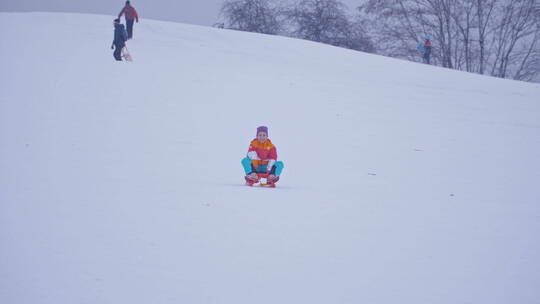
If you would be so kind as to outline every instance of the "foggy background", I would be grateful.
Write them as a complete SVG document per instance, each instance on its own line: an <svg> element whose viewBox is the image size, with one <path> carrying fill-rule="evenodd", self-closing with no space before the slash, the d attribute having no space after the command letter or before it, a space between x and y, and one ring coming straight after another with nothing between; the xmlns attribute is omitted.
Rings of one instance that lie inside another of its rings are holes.
<svg viewBox="0 0 540 304"><path fill-rule="evenodd" d="M218 21L219 13L223 0L134 0L130 2L136 9L141 19L145 18L170 21L193 24L210 26ZM66 12L89 13L111 15L115 15L119 13L125 2L121 0L117 1L111 0L90 0L86 1L82 0L0 0L0 11L17 12L39 11L54 12ZM343 3L347 5L351 14L361 1L357 0L342 0Z"/></svg>
<svg viewBox="0 0 540 304"><path fill-rule="evenodd" d="M315 3L311 1L285 0L253 1L248 4L230 4L225 16L220 16L220 11L226 0L133 0L132 5L137 9L142 23L147 19L151 19L225 28L308 40L375 54L496 77L527 81L540 82L540 0L494 0L472 1L468 0L436 1L411 0L407 1L326 0ZM0 12L62 12L85 13L117 16L126 0L0 0ZM433 46L426 57L424 40L429 37ZM334 16L326 19L320 16ZM363 4L362 10L356 9Z"/></svg>

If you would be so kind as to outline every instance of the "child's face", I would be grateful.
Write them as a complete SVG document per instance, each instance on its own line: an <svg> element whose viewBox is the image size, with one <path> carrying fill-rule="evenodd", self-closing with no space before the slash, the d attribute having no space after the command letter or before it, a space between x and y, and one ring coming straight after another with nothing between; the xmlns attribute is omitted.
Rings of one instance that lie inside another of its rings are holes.
<svg viewBox="0 0 540 304"><path fill-rule="evenodd" d="M264 132L259 132L257 135L258 142L259 140L261 143L265 141L267 138L267 134Z"/></svg>

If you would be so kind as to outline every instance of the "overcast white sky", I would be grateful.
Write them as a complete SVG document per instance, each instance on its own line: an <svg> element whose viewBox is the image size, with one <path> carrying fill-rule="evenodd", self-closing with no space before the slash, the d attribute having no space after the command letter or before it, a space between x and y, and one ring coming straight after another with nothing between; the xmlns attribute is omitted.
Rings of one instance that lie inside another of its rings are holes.
<svg viewBox="0 0 540 304"><path fill-rule="evenodd" d="M224 0L131 0L132 5L136 8L142 18L146 18L179 22L203 25L213 25L218 19L219 10ZM70 12L91 13L115 15L119 12L124 4L125 0L19 0L0 0L0 11L51 11ZM342 2L348 6L351 12L362 0L342 0Z"/></svg>

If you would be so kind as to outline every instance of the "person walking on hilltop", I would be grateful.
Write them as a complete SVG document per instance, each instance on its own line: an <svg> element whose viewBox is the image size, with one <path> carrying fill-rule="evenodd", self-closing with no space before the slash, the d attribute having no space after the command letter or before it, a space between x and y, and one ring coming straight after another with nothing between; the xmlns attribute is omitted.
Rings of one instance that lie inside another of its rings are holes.
<svg viewBox="0 0 540 304"><path fill-rule="evenodd" d="M128 39L132 39L133 35L133 27L135 20L138 24L139 21L137 12L133 6L131 6L130 1L125 1L125 5L121 11L118 16L119 20L124 14L125 16L126 23L127 29Z"/></svg>
<svg viewBox="0 0 540 304"><path fill-rule="evenodd" d="M113 41L110 49L114 49L114 53L113 54L114 58L118 61L122 61L122 50L125 46L125 45L127 38L127 33L123 24L120 23L120 19L115 19L113 23L114 25L114 36Z"/></svg>
<svg viewBox="0 0 540 304"><path fill-rule="evenodd" d="M430 58L432 50L432 44L430 40L430 38L425 38L423 48L424 50L423 55L423 59L425 63L430 64Z"/></svg>

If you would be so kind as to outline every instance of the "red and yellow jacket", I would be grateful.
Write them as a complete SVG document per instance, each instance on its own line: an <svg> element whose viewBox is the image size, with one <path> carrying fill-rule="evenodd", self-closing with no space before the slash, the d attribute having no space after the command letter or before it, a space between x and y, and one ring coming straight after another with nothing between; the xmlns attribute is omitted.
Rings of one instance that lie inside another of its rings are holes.
<svg viewBox="0 0 540 304"><path fill-rule="evenodd" d="M253 139L250 144L247 155L252 161L253 166L256 168L260 165L267 165L268 169L272 168L277 159L277 152L276 148L272 143L270 139L266 139L263 143L259 142L257 139Z"/></svg>

